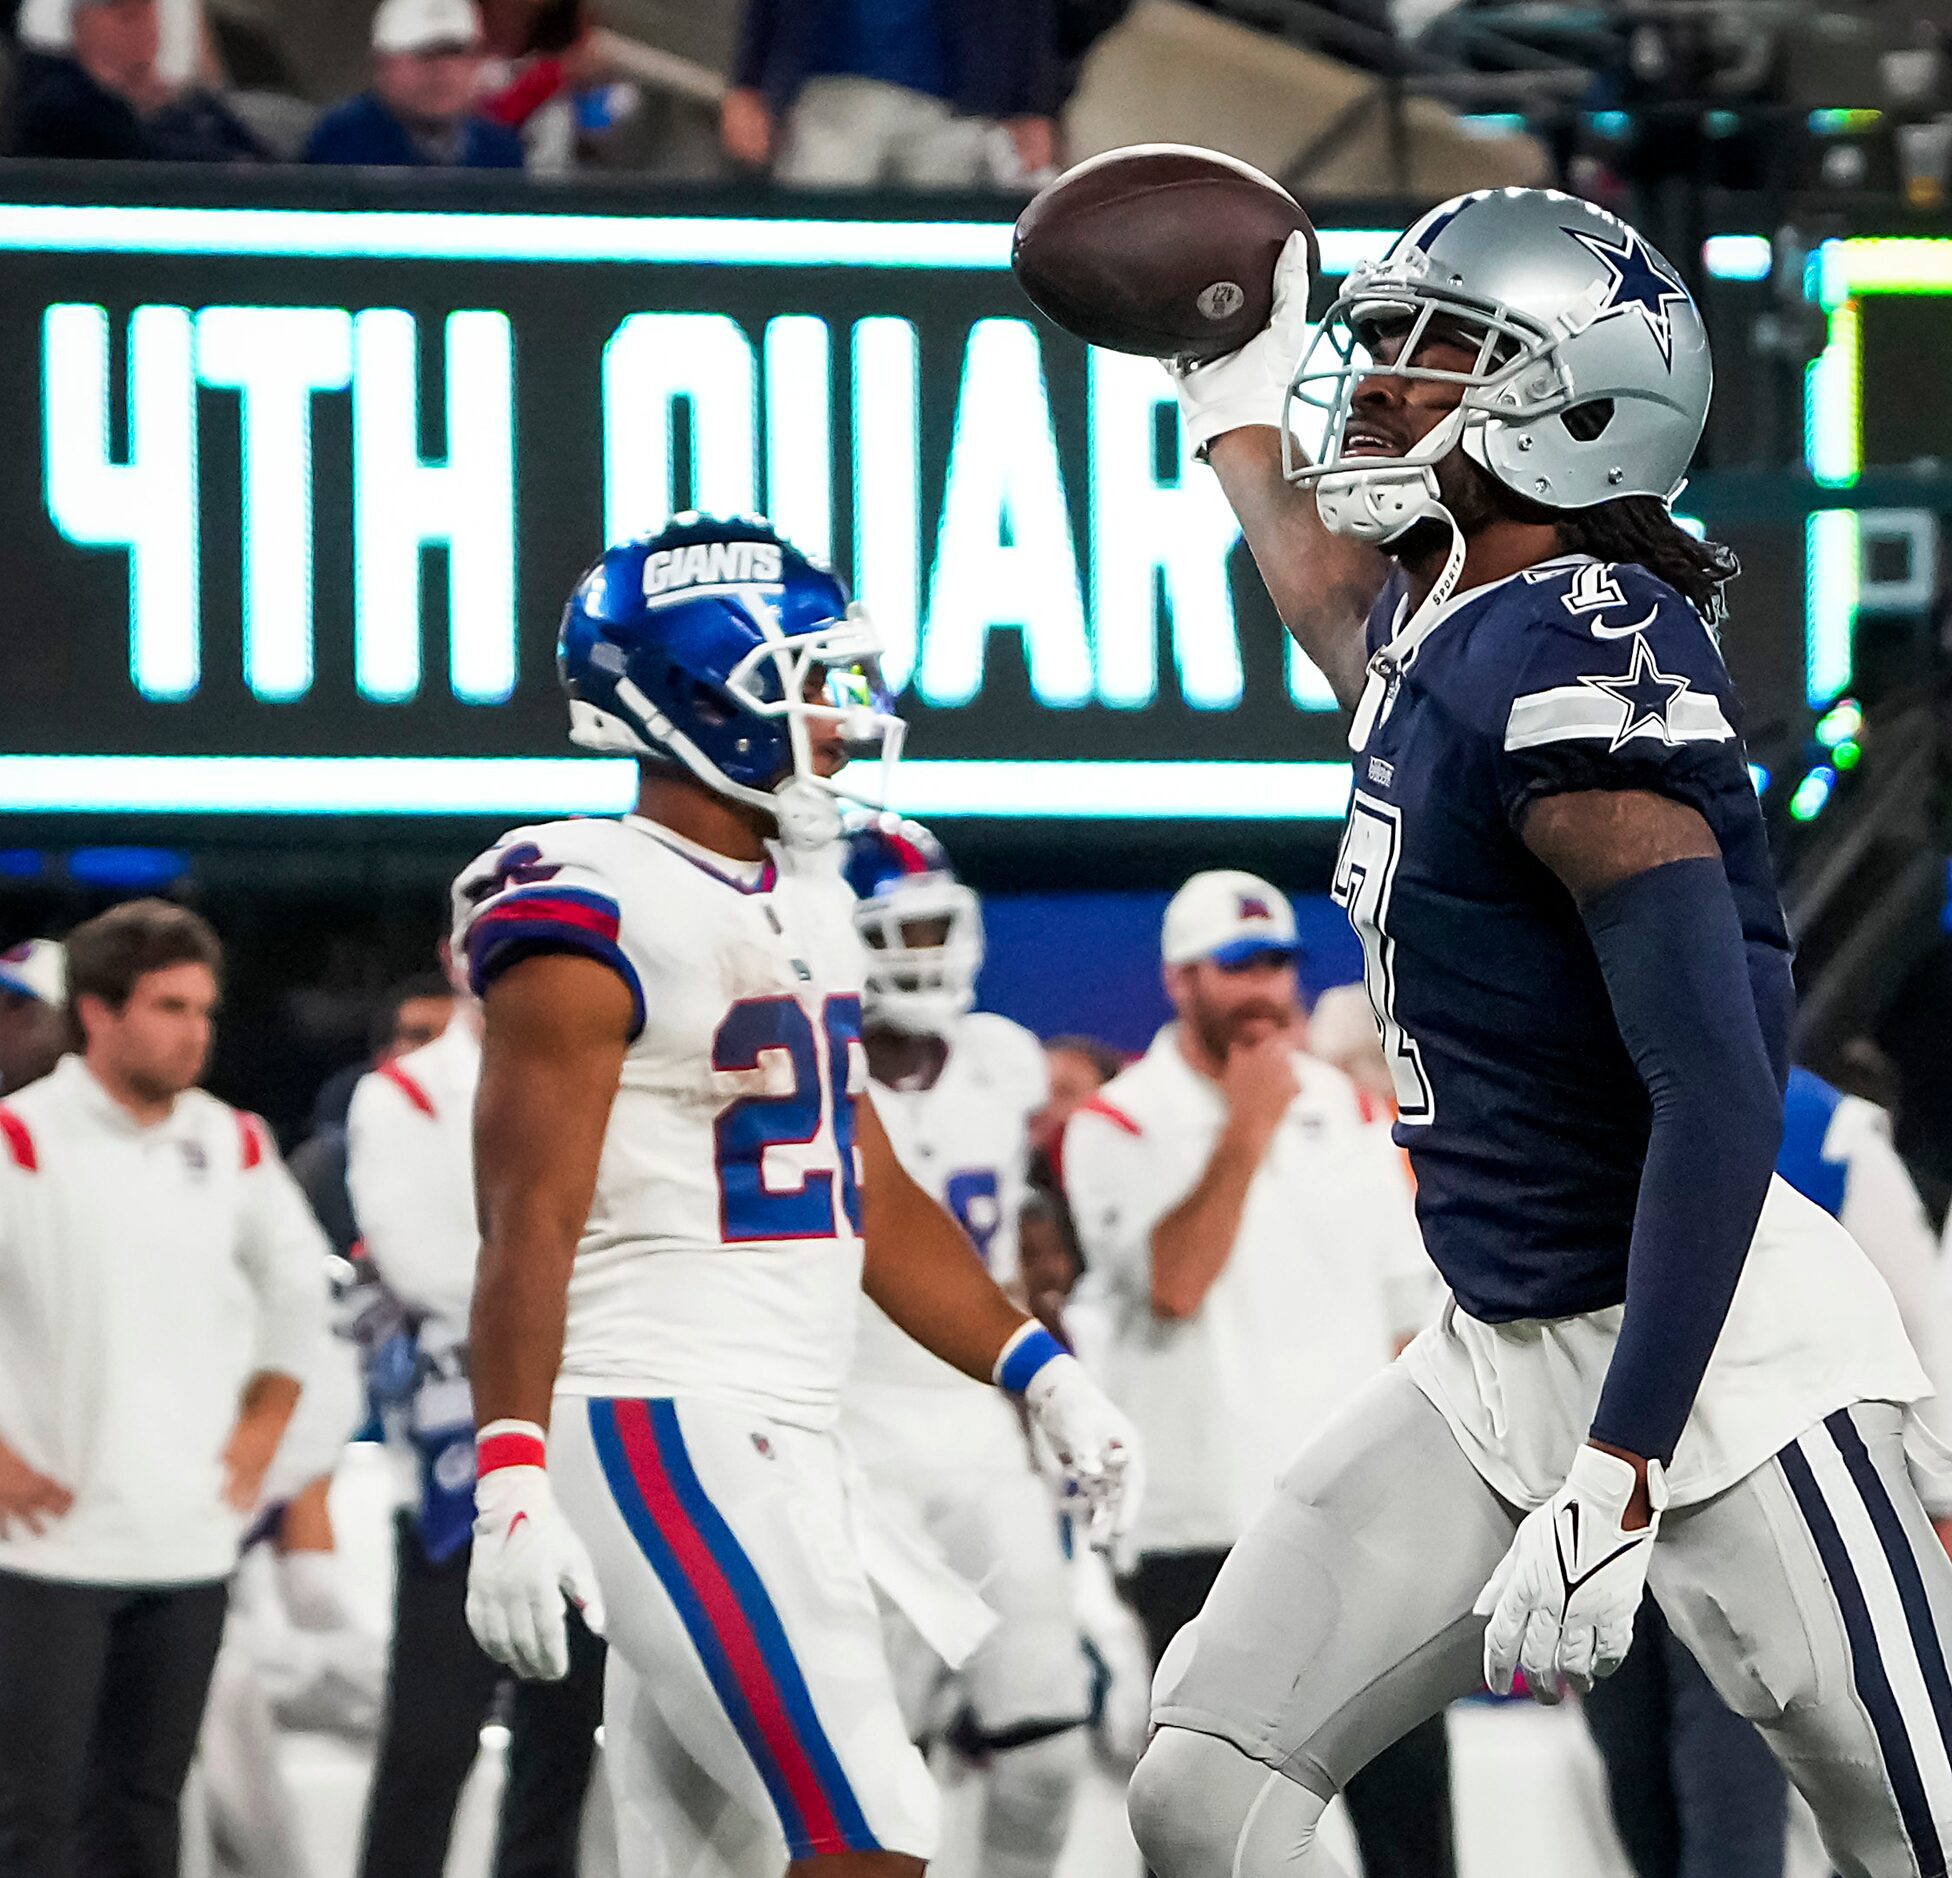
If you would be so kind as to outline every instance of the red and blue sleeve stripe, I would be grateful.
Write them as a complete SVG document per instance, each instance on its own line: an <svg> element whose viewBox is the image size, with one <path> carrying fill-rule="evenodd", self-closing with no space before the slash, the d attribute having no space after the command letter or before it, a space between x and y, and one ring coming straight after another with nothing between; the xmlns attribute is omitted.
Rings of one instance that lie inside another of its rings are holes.
<svg viewBox="0 0 1952 1878"><path fill-rule="evenodd" d="M676 1609L728 1718L745 1746L777 1811L793 1859L880 1849L818 1715L781 1619L750 1558L701 1485L688 1453L673 1403L667 1400L591 1400L589 1412L593 1440L617 1506Z"/></svg>
<svg viewBox="0 0 1952 1878"><path fill-rule="evenodd" d="M470 984L477 996L484 996L495 978L522 958L546 952L576 952L593 958L616 972L629 990L633 1004L632 1039L643 1030L646 1010L641 978L619 943L620 917L616 901L588 889L551 886L502 895L474 916L466 940Z"/></svg>

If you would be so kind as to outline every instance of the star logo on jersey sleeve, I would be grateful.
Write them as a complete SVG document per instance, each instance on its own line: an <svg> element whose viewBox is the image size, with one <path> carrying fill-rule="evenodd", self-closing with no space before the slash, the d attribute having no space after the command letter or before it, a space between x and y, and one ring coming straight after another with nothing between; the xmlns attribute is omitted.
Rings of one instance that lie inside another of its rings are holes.
<svg viewBox="0 0 1952 1878"><path fill-rule="evenodd" d="M1691 305L1690 296L1678 280L1659 265L1636 231L1623 227L1618 244L1586 230L1566 228L1565 232L1584 247L1607 268L1610 277L1605 298L1600 301L1594 320L1637 311L1649 328L1670 371L1673 363L1673 310Z"/></svg>
<svg viewBox="0 0 1952 1878"><path fill-rule="evenodd" d="M1622 724L1612 736L1611 751L1616 751L1650 724L1668 745L1677 742L1670 719L1676 701L1691 690L1687 677L1660 672L1645 633L1639 633L1633 638L1630 670L1624 677L1582 676L1578 682L1616 701L1623 710Z"/></svg>

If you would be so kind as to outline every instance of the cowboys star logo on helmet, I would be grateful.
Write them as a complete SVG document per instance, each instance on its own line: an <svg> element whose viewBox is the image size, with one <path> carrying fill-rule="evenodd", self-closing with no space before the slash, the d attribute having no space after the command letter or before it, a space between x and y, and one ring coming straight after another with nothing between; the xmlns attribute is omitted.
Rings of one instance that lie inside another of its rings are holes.
<svg viewBox="0 0 1952 1878"><path fill-rule="evenodd" d="M1588 249L1608 268L1613 278L1606 298L1600 303L1597 318L1636 311L1642 315L1660 347L1664 361L1672 365L1673 310L1693 306L1685 289L1659 264L1636 231L1623 226L1619 243L1614 243L1588 229L1568 227L1565 232Z"/></svg>

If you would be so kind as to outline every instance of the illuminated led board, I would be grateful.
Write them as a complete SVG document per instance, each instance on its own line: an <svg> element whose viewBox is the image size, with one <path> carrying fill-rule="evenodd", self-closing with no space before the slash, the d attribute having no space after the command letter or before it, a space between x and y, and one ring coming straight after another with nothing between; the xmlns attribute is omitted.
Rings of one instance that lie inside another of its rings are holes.
<svg viewBox="0 0 1952 1878"><path fill-rule="evenodd" d="M1278 630L1213 478L1187 470L1170 388L1153 363L1082 349L1031 320L1008 272L1009 224L992 222L0 202L0 433L37 458L0 482L0 536L11 548L5 605L30 627L0 698L0 810L102 814L535 816L619 806L628 768L568 755L550 663L555 607L595 548L686 507L768 511L791 538L842 566L880 627L914 728L896 796L913 813L944 817L1330 819L1343 812L1348 770L1326 684ZM1717 235L1706 250L1712 272L1744 281L1767 274L1765 241ZM1338 274L1388 245L1388 230L1323 229L1324 267Z"/></svg>
<svg viewBox="0 0 1952 1878"><path fill-rule="evenodd" d="M1808 287L1827 315L1827 343L1806 374L1806 464L1818 485L1842 490L1854 486L1864 471L1865 407L1863 301L1876 295L1952 295L1952 239L1863 237L1827 241L1810 256ZM1808 701L1824 703L1851 687L1853 664L1853 636L1863 597L1865 518L1859 510L1839 508L1814 510L1806 524L1806 664Z"/></svg>

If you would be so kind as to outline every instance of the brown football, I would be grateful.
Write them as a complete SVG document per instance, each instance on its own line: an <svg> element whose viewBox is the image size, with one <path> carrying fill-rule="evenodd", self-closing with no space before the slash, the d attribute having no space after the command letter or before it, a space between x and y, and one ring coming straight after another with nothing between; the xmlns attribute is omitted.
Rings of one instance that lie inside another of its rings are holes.
<svg viewBox="0 0 1952 1878"><path fill-rule="evenodd" d="M1093 345L1153 357L1215 357L1236 349L1264 327L1271 315L1274 265L1285 242L1297 230L1307 233L1312 265L1319 258L1316 234L1299 205L1278 183L1243 162L1210 150L1156 143L1118 149L1079 164L1042 190L1022 213L1015 228L1011 265L1030 300L1057 325Z"/></svg>

